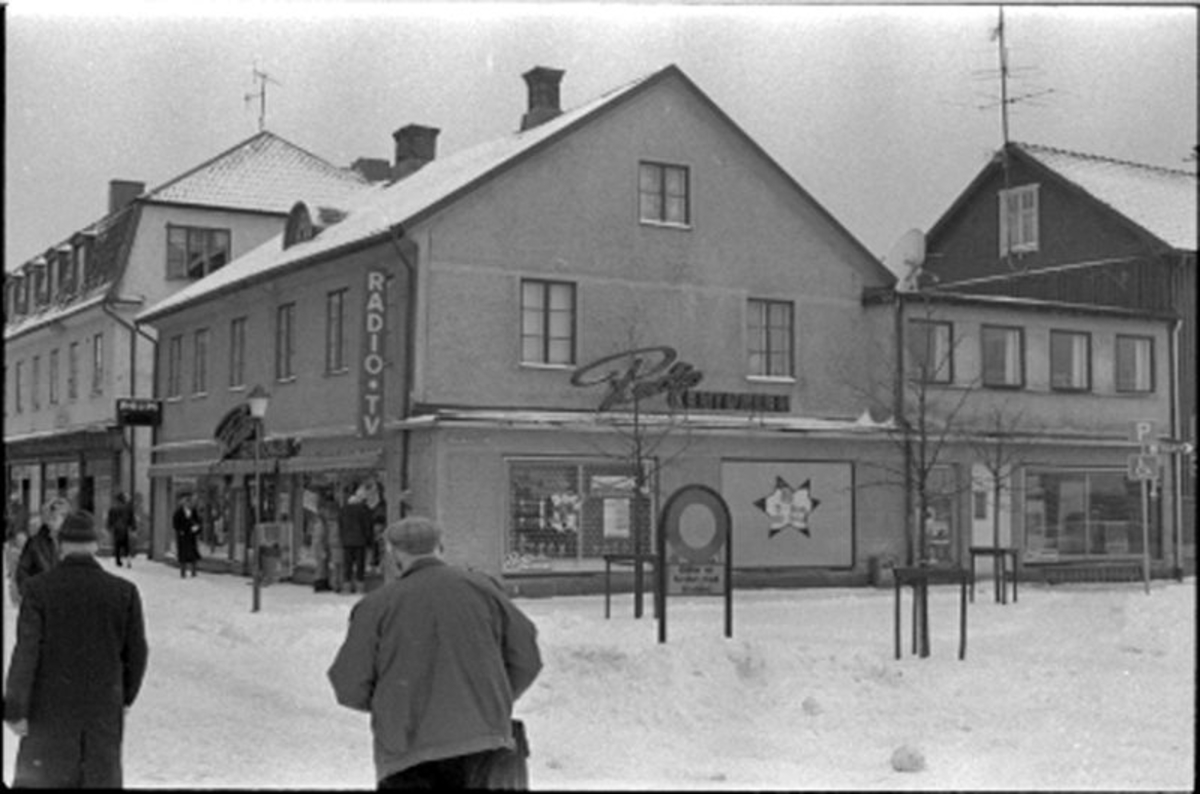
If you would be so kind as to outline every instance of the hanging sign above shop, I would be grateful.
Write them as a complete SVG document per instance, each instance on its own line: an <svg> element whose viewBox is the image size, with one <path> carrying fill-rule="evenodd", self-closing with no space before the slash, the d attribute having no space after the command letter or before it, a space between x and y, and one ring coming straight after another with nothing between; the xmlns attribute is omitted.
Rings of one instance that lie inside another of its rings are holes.
<svg viewBox="0 0 1200 794"><path fill-rule="evenodd" d="M254 439L256 430L256 423L250 411L248 404L240 403L229 411L218 424L214 432L214 437L219 444L222 458L234 457L246 443Z"/></svg>
<svg viewBox="0 0 1200 794"><path fill-rule="evenodd" d="M118 424L124 426L147 426L156 427L161 424L161 418L162 404L160 400L145 398L117 398L116 403L116 408Z"/></svg>
<svg viewBox="0 0 1200 794"><path fill-rule="evenodd" d="M363 334L360 363L360 392L358 416L358 432L360 437L370 438L379 436L382 430L384 398L384 370L386 363L385 345L387 324L386 319L386 288L387 272L381 269L368 269L366 274Z"/></svg>

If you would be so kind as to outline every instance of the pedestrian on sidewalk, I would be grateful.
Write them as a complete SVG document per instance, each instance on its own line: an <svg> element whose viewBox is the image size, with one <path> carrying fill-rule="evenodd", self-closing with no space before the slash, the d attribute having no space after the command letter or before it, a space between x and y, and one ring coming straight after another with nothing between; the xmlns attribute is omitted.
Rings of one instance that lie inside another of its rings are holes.
<svg viewBox="0 0 1200 794"><path fill-rule="evenodd" d="M136 699L144 676L148 655L140 596L135 584L105 571L95 558L99 547L93 516L80 510L65 517L59 535L62 559L56 568L28 580L18 616L16 638L5 688L3 719L19 740L13 788L121 788L123 781L121 752L125 715Z"/></svg>
<svg viewBox="0 0 1200 794"><path fill-rule="evenodd" d="M118 567L123 567L126 557L131 568L133 555L131 549L131 537L135 531L135 520L133 508L127 496L123 493L118 493L114 500L114 505L109 509L107 517L107 528L113 541L113 547L115 560Z"/></svg>
<svg viewBox="0 0 1200 794"><path fill-rule="evenodd" d="M62 497L54 497L45 503L41 511L42 523L37 533L28 539L23 548L17 564L15 579L18 597L23 598L26 585L32 577L53 569L58 564L59 554L57 537L63 522L71 509L69 501Z"/></svg>
<svg viewBox="0 0 1200 794"><path fill-rule="evenodd" d="M398 580L367 595L352 608L347 636L327 674L340 705L371 714L377 788L526 788L527 784L523 726L511 718L514 701L531 686L542 667L534 624L513 603L495 580L479 572L448 566L442 559L442 530L429 518L411 517L389 525L385 534L387 549L401 570Z"/></svg>
<svg viewBox="0 0 1200 794"><path fill-rule="evenodd" d="M193 578L197 576L197 564L200 557L199 546L199 536L201 529L200 519L194 507L192 494L186 493L180 496L178 507L173 516L172 522L176 540L176 552L181 578L185 577L189 569Z"/></svg>

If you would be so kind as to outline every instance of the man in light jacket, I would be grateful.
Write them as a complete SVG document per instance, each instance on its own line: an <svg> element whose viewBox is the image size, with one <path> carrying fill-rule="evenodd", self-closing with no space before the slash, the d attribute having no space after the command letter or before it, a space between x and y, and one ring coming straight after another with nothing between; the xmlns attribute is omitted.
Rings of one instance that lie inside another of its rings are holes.
<svg viewBox="0 0 1200 794"><path fill-rule="evenodd" d="M510 783L499 778L510 765L515 746L512 724L512 704L533 682L541 668L535 627L491 577L447 565L441 558L441 528L428 518L410 517L390 525L384 533L388 549L401 571L399 578L364 597L351 611L348 634L328 673L339 704L370 713L378 788L487 788Z"/></svg>

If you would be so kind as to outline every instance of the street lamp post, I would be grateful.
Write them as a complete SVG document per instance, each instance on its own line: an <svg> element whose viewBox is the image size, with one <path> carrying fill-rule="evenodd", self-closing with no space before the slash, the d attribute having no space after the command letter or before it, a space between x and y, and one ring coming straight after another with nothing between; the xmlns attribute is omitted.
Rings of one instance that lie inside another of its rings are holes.
<svg viewBox="0 0 1200 794"><path fill-rule="evenodd" d="M250 413L255 422L255 495L253 516L254 524L247 536L246 560L250 559L250 548L253 543L254 559L252 574L252 612L260 611L262 564L258 533L258 527L261 522L262 492L261 456L262 438L264 430L264 420L269 403L270 395L260 385L256 385L247 397Z"/></svg>

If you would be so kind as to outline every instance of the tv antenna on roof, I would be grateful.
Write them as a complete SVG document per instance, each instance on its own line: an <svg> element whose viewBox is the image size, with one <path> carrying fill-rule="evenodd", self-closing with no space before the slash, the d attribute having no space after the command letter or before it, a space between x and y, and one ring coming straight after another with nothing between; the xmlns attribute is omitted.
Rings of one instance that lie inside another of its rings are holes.
<svg viewBox="0 0 1200 794"><path fill-rule="evenodd" d="M259 70L256 63L253 68L253 79L257 81L259 85L257 92L251 92L244 95L244 102L248 104L257 97L259 105L258 131L263 131L265 124L266 100L266 86L268 82L278 85L282 85L263 70Z"/></svg>

